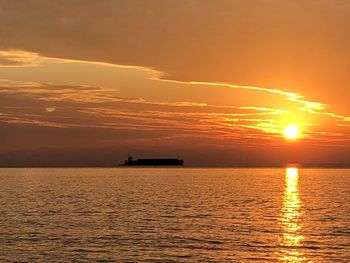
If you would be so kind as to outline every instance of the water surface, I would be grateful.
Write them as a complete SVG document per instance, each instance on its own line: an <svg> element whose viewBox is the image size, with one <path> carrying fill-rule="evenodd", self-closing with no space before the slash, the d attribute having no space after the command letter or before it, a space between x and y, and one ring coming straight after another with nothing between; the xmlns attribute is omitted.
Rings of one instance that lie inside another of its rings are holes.
<svg viewBox="0 0 350 263"><path fill-rule="evenodd" d="M350 262L350 170L314 169L202 169L179 168L170 169L117 168L113 169L0 169L0 262L328 262Z"/></svg>

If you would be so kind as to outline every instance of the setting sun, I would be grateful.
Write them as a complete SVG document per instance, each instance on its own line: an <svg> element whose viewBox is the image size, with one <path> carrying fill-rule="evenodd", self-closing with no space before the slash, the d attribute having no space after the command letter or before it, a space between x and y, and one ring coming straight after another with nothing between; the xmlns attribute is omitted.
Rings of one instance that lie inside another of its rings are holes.
<svg viewBox="0 0 350 263"><path fill-rule="evenodd" d="M284 131L284 136L288 139L297 139L299 134L299 129L298 127L294 125L289 125L291 126L286 127Z"/></svg>

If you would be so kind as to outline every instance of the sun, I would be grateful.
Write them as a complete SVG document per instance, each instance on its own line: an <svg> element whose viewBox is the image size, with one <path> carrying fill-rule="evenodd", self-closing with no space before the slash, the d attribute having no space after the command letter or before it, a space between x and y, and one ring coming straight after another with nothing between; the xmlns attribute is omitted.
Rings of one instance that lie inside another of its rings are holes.
<svg viewBox="0 0 350 263"><path fill-rule="evenodd" d="M290 125L286 127L284 131L284 136L288 139L289 139L293 140L298 138L299 134L299 128L295 125Z"/></svg>

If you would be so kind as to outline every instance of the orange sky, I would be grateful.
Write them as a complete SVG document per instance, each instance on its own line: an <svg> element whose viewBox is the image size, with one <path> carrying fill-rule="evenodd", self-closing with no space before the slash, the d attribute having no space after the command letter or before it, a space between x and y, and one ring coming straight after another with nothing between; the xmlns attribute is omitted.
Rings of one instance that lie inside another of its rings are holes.
<svg viewBox="0 0 350 263"><path fill-rule="evenodd" d="M76 1L0 0L0 166L43 165L110 165L120 162L129 154L139 157L182 156L188 165L238 165L288 163L350 163L350 110L348 103L350 92L348 85L350 62L350 3L342 0L299 1L295 0L257 0L253 1L225 0L172 0ZM290 123L300 127L300 138L293 142L283 138L283 131Z"/></svg>

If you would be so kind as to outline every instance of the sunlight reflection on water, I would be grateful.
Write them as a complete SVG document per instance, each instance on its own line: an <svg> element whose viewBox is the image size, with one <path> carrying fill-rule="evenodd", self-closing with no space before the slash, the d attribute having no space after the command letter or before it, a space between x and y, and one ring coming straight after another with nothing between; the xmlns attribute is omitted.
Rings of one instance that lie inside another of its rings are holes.
<svg viewBox="0 0 350 263"><path fill-rule="evenodd" d="M280 221L281 226L283 231L283 235L280 240L281 247L280 256L280 260L283 262L305 262L307 260L303 252L299 251L298 247L300 246L303 239L302 230L303 226L302 219L303 211L301 206L301 202L299 196L299 172L298 168L287 168L285 174L285 187L283 205L281 212ZM312 261L308 261L310 263Z"/></svg>

